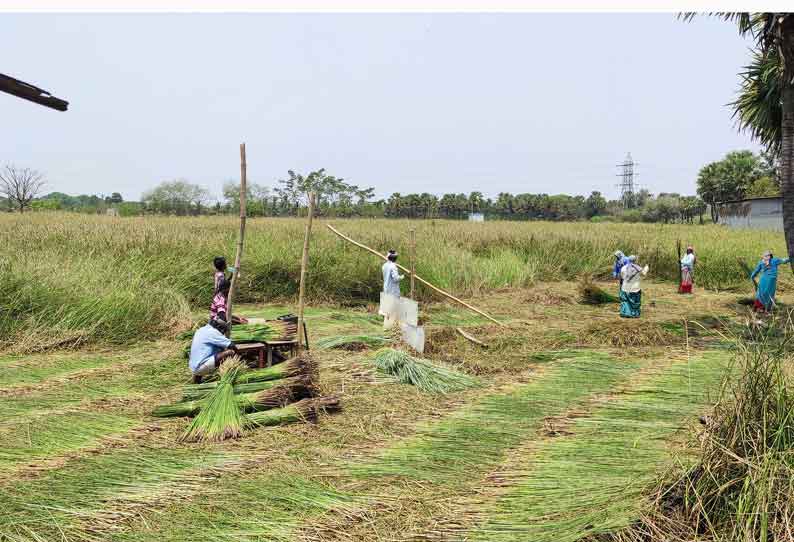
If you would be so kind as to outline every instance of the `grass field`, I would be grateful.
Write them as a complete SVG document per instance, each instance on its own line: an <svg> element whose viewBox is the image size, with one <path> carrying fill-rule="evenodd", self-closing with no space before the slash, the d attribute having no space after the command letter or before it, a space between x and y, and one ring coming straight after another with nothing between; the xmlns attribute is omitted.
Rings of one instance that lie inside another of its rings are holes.
<svg viewBox="0 0 794 542"><path fill-rule="evenodd" d="M164 337L189 325L191 310L208 305L212 257L221 253L233 260L236 224L233 217L165 218L158 217L130 218L42 213L25 215L3 214L0 218L0 242L5 248L0 258L3 293L0 303L0 345L14 345L18 351L93 343L128 343L143 338ZM695 245L699 258L696 280L700 288L750 290L736 258L753 264L766 247L784 253L782 234L735 231L716 226L518 222L475 223L446 221L345 220L336 224L346 233L379 250L398 249L406 262L408 228L417 227L417 273L439 286L462 296L475 296L506 288L523 288L540 282L571 281L586 273L607 277L615 248L637 256L650 265L653 280L676 280L676 240ZM296 219L251 219L249 225L239 301L256 302L291 299L297 290L303 221ZM312 263L307 285L309 298L316 302L359 304L376 301L380 289L379 264L375 258L339 240L318 221L312 246ZM430 300L434 294L420 287L419 299ZM784 272L781 289L793 283Z"/></svg>
<svg viewBox="0 0 794 542"><path fill-rule="evenodd" d="M151 409L177 400L189 376L177 332L205 317L213 254L233 252L233 219L120 219L43 215L2 216L4 241L13 249L4 252L3 339L7 351L0 356L0 541L396 541L400 540L557 541L593 540L633 524L651 507L648 495L659 475L675 463L691 460L685 443L700 416L708 413L734 353L724 335L744 326L747 309L735 303L742 287L736 256L751 260L764 246L782 247L782 236L765 238L716 228L619 225L418 222L420 273L496 316L506 328L424 294L421 312L428 333L426 357L476 377L478 386L438 396L379 377L372 360L379 345L353 350L313 348L323 393L341 397L342 412L321 416L318 423L256 429L238 440L200 444L179 441L190 420L152 418ZM337 241L319 225L313 249L307 321L311 343L342 336L383 334L372 300L379 289L378 261ZM301 225L298 220L253 220L248 238L241 314L268 318L293 310ZM615 245L639 254L660 270L645 286L642 320L620 320L616 305L589 306L578 303L578 274L608 272ZM678 296L669 270L678 238L697 245L701 260L696 296ZM339 229L381 250L401 244L410 222L342 221ZM487 350L462 338L457 326L489 345Z"/></svg>

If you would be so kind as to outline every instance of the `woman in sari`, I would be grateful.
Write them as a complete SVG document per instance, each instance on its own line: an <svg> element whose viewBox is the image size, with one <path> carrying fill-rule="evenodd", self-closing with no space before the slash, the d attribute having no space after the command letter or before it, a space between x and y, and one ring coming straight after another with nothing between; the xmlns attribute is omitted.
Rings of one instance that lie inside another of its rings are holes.
<svg viewBox="0 0 794 542"><path fill-rule="evenodd" d="M754 311L763 312L771 311L775 304L775 298L778 270L778 266L782 264L786 264L790 262L790 258L775 258L769 249L763 255L762 259L749 277L753 279L760 274L761 276L756 293L756 298L754 304Z"/></svg>
<svg viewBox="0 0 794 542"><path fill-rule="evenodd" d="M696 259L693 248L692 246L688 246L686 250L686 255L680 260L681 270L681 280L679 288L679 293L684 294L691 294L693 285L693 272Z"/></svg>
<svg viewBox="0 0 794 542"><path fill-rule="evenodd" d="M641 268L636 262L636 256L629 256L629 263L623 266L620 272L622 280L620 294L620 316L626 318L639 318L641 313L641 300L642 296L641 283L642 277L648 273L648 266Z"/></svg>

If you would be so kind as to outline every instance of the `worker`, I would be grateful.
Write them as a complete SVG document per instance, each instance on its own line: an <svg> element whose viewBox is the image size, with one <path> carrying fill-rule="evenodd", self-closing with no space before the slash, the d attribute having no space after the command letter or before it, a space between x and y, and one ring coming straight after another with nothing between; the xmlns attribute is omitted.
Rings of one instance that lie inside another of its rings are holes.
<svg viewBox="0 0 794 542"><path fill-rule="evenodd" d="M614 252L615 261L612 274L613 278L618 280L619 284L619 289L622 284L621 271L622 267L629 263L629 261L622 251L618 250Z"/></svg>
<svg viewBox="0 0 794 542"><path fill-rule="evenodd" d="M220 318L228 322L227 314L228 298L231 282L225 276L220 278L210 308L210 320ZM232 315L232 324L239 324L248 323L247 318Z"/></svg>
<svg viewBox="0 0 794 542"><path fill-rule="evenodd" d="M681 270L681 279L679 289L679 293L684 294L692 294L694 265L696 261L696 257L692 246L688 246L684 257L680 260Z"/></svg>
<svg viewBox="0 0 794 542"><path fill-rule="evenodd" d="M756 298L754 302L754 310L758 312L764 312L771 311L775 303L775 298L778 270L778 266L782 264L786 264L790 262L790 258L775 258L770 249L764 252L761 260L749 277L753 279L760 274L761 276L756 293Z"/></svg>
<svg viewBox="0 0 794 542"><path fill-rule="evenodd" d="M227 322L221 318L214 318L207 324L196 331L192 340L189 359L189 367L193 374L193 383L201 383L203 376L210 374L218 368L224 360L236 354L237 349L233 342L225 336L228 326Z"/></svg>
<svg viewBox="0 0 794 542"><path fill-rule="evenodd" d="M230 273L228 280L231 280L231 276L236 272L236 268L232 266L227 266L227 263L224 257L220 256L214 258L213 263L215 269L214 280L213 295L217 294L221 279L226 279L226 270Z"/></svg>
<svg viewBox="0 0 794 542"><path fill-rule="evenodd" d="M383 291L388 294L392 295L398 298L401 296L399 282L404 279L404 275L400 275L396 263L398 255L394 250L389 250L387 257L387 261L382 265L383 283Z"/></svg>
<svg viewBox="0 0 794 542"><path fill-rule="evenodd" d="M620 316L627 318L639 318L641 313L641 300L642 296L641 283L642 277L648 273L648 265L643 268L636 263L636 256L628 256L628 262L620 270L622 282L621 281L620 299L621 303L620 308Z"/></svg>

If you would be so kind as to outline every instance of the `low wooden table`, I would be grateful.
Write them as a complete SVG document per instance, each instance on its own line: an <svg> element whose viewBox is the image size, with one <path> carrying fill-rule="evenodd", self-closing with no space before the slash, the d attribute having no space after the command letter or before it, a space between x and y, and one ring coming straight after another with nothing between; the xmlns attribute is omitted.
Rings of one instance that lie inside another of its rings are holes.
<svg viewBox="0 0 794 542"><path fill-rule="evenodd" d="M237 344L237 351L243 356L249 355L257 357L259 368L270 367L273 363L273 354L274 350L288 349L291 357L297 354L298 341L296 339L284 341L268 341Z"/></svg>

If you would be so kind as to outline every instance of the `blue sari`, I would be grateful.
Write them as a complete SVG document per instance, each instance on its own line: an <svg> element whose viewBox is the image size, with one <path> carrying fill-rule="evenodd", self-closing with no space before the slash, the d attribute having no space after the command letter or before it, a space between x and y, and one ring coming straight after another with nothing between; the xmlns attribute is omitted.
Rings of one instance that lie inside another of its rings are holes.
<svg viewBox="0 0 794 542"><path fill-rule="evenodd" d="M762 259L749 277L753 279L760 274L761 276L756 294L756 298L761 305L763 305L765 310L771 310L774 305L778 272L778 266L782 264L786 264L790 262L790 258L771 258L766 265Z"/></svg>

